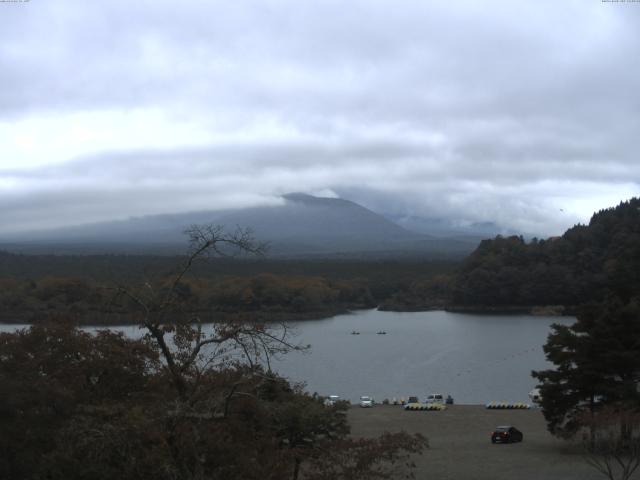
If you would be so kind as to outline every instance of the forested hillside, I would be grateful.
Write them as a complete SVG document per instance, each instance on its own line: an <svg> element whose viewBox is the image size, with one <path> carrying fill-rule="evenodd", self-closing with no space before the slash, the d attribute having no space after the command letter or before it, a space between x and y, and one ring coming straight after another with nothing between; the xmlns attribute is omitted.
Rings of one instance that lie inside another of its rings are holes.
<svg viewBox="0 0 640 480"><path fill-rule="evenodd" d="M412 309L444 305L442 286L448 282L457 264L452 262L393 260L367 261L341 260L282 260L251 258L214 258L193 267L193 276L182 281L180 287L184 306L206 319L218 318L234 312L248 314L263 320L298 319L325 317L348 310L383 305L387 308ZM112 300L119 285L133 287L150 283L157 289L165 288L168 280L184 259L178 256L96 255L80 256L22 255L0 252L0 322L38 322L52 316L70 316L79 323L92 324L131 323L125 308L117 308Z"/></svg>
<svg viewBox="0 0 640 480"><path fill-rule="evenodd" d="M543 240L534 239L527 243L522 237L497 237L492 240L485 240L464 262L452 288L452 304L462 306L516 306L555 305L574 306L604 298L609 293L614 293L625 301L640 292L640 199L634 198L613 208L602 210L593 215L588 225L578 225L566 231L564 235Z"/></svg>

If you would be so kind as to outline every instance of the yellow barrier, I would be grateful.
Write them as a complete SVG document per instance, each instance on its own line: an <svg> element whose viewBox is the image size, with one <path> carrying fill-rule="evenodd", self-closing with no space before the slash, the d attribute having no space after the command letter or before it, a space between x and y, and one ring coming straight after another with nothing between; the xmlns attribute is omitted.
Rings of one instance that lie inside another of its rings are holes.
<svg viewBox="0 0 640 480"><path fill-rule="evenodd" d="M436 403L429 404L417 403L411 403L404 406L404 410L421 411L441 411L446 409L446 406L444 404Z"/></svg>
<svg viewBox="0 0 640 480"><path fill-rule="evenodd" d="M485 405L487 409L530 409L531 407L529 404L520 402L513 403L503 402L491 402Z"/></svg>

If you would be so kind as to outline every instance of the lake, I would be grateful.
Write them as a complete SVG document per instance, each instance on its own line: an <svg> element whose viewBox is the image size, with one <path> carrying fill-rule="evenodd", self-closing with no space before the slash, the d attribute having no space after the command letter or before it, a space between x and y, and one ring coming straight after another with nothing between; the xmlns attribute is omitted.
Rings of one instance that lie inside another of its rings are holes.
<svg viewBox="0 0 640 480"><path fill-rule="evenodd" d="M531 370L548 368L542 348L552 323L572 324L575 318L520 315L484 315L451 313L440 311L401 313L366 310L320 320L288 322L295 332L295 342L312 346L308 352L293 352L272 363L273 369L294 381L306 381L308 391L324 395L335 394L355 402L362 395L371 395L378 401L415 395L422 398L429 393L451 394L457 403L482 404L491 401L528 401L528 393L537 383L530 375ZM141 335L138 327L117 327L132 337ZM0 324L0 331L12 331L21 326ZM377 331L386 331L386 335L378 335ZM352 335L351 331L359 331L360 335Z"/></svg>
<svg viewBox="0 0 640 480"><path fill-rule="evenodd" d="M311 351L307 355L295 351L273 365L274 369L293 380L306 380L308 390L326 395L333 394L355 401L362 395L371 395L378 401L388 398L416 395L422 398L429 393L451 394L457 403L477 404L492 401L529 401L527 394L537 384L530 374L531 370L548 368L542 347L545 342L552 323L571 324L576 320L571 317L553 317L522 315L483 315L450 313L441 311L402 313L367 310L316 321L290 322L296 328L299 344L311 344ZM386 335L377 335L377 331L387 331ZM351 335L354 330L361 334Z"/></svg>

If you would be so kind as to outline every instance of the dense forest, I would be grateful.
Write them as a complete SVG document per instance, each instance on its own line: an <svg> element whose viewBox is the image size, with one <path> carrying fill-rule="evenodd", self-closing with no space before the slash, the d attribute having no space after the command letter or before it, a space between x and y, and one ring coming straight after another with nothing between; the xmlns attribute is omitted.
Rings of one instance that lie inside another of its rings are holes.
<svg viewBox="0 0 640 480"><path fill-rule="evenodd" d="M485 240L463 263L452 287L451 300L453 305L472 307L497 307L551 305L575 306L602 299L611 293L626 301L639 291L640 283L640 199L634 198L613 208L602 210L593 215L588 225L578 225L566 231L564 235L543 240L533 239L528 242L521 237L497 237L492 240Z"/></svg>
<svg viewBox="0 0 640 480"><path fill-rule="evenodd" d="M180 291L187 306L201 317L214 320L238 313L250 314L261 320L301 319L323 317L352 309L382 307L396 309L442 308L448 294L448 285L457 264L449 261L403 260L278 260L246 258L212 258L193 267L192 275L181 280ZM134 287L148 284L162 290L184 258L176 256L110 255L69 256L41 255L23 255L0 252L0 322L36 322L52 316L72 316L78 323L91 324L130 323L129 306L113 300L119 286Z"/></svg>

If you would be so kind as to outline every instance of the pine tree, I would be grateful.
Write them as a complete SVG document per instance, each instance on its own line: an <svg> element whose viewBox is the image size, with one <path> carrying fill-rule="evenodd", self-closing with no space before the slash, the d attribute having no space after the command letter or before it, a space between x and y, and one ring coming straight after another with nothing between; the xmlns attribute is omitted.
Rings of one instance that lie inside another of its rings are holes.
<svg viewBox="0 0 640 480"><path fill-rule="evenodd" d="M637 298L625 304L618 299L609 297L604 303L583 308L576 322L572 326L553 325L544 350L549 361L555 365L555 369L531 372L541 382L539 387L542 395L542 408L550 431L555 435L568 437L573 435L584 425L585 413L594 414L599 406L606 404L629 409L640 408L640 394L638 390L640 379L640 302Z"/></svg>

